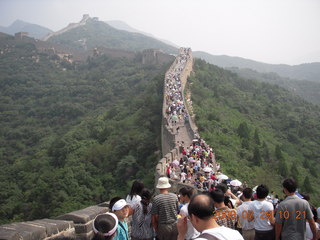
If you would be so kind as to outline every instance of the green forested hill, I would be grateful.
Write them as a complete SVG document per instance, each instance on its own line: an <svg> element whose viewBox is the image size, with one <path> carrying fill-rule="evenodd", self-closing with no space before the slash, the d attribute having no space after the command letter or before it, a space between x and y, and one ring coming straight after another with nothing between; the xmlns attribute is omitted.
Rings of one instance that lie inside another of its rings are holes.
<svg viewBox="0 0 320 240"><path fill-rule="evenodd" d="M231 68L230 71L237 73L241 77L248 79L251 79L259 81L267 82L272 84L276 84L298 95L304 99L312 103L316 104L320 104L320 82L304 81L287 78L281 77L275 73L260 73L250 69Z"/></svg>
<svg viewBox="0 0 320 240"><path fill-rule="evenodd" d="M300 191L311 194L311 202L319 204L320 191L318 187L320 183L319 179L320 155L320 108L305 101L280 87L266 83L242 79L234 73L206 63L202 60L196 60L194 66L194 74L189 80L192 93L193 106L196 116L196 123L199 128L200 134L215 150L217 160L221 162L223 171L228 175L243 181L248 181L252 187L258 184L264 183L281 196L283 195L280 188L282 179L291 176L298 180L300 187Z"/></svg>
<svg viewBox="0 0 320 240"><path fill-rule="evenodd" d="M92 20L87 21L85 25L72 29L64 33L49 38L48 41L55 43L63 44L78 50L87 50L97 47L102 47L111 48L134 51L139 51L152 48L160 49L167 53L176 53L178 49L153 38L149 37L139 33L134 33L116 29L104 22Z"/></svg>
<svg viewBox="0 0 320 240"><path fill-rule="evenodd" d="M150 188L154 177L154 168L158 157L156 153L159 148L163 81L165 71L169 66L142 65L137 57L135 61L104 56L89 59L85 64L77 65L62 61L57 57L39 53L31 43L19 43L13 47L5 48L4 53L0 55L0 179L0 223L52 217L107 200L117 194L123 195L129 191L130 181L135 178L142 179Z"/></svg>

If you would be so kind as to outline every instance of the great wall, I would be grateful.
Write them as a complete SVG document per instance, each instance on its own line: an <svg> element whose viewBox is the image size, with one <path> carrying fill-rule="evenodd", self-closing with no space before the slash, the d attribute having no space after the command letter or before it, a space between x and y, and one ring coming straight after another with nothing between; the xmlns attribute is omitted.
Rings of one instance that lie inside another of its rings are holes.
<svg viewBox="0 0 320 240"><path fill-rule="evenodd" d="M106 202L93 206L65 214L54 219L44 219L0 225L0 240L46 240L73 239L88 240L93 238L92 221L97 215L108 211L108 203ZM166 165L171 162L179 156L179 147L176 141L183 140L188 144L191 143L196 131L196 127L191 116L189 121L185 123L178 135L173 130L166 122L165 116L166 114L166 98L164 90L163 105L163 117L161 129L162 136L161 141L163 155L156 166L155 173L155 184L160 176L166 175ZM179 64L180 70L180 78L182 86L182 93L183 93L186 86L187 80L192 71L193 59L191 49L187 49L187 59L182 68L179 62L179 57L186 49L181 48L179 53L166 73L165 81L168 74L176 69ZM145 51L144 56L148 62L152 61L159 63L163 57L158 51ZM170 180L172 187L171 192L177 192L181 187L187 185L178 181ZM187 102L184 98L184 94L182 94L184 102L185 105ZM169 56L165 58L167 60L172 59Z"/></svg>

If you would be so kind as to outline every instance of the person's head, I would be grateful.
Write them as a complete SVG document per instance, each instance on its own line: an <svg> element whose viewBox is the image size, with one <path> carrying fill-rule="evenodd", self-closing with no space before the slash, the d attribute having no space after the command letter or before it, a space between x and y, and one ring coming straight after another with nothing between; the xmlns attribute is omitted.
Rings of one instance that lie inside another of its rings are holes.
<svg viewBox="0 0 320 240"><path fill-rule="evenodd" d="M132 186L129 194L131 198L132 201L133 196L136 195L140 195L143 188L144 188L144 184L142 182L135 180L132 184Z"/></svg>
<svg viewBox="0 0 320 240"><path fill-rule="evenodd" d="M282 184L283 188L289 192L287 193L293 193L295 192L297 188L297 184L295 180L291 178L287 178L289 179L285 179Z"/></svg>
<svg viewBox="0 0 320 240"><path fill-rule="evenodd" d="M253 194L253 190L250 188L246 188L243 190L243 194L244 198L249 200L250 199L251 200Z"/></svg>
<svg viewBox="0 0 320 240"><path fill-rule="evenodd" d="M180 201L186 203L190 201L191 197L192 197L194 192L192 188L182 187L179 191L180 197Z"/></svg>
<svg viewBox="0 0 320 240"><path fill-rule="evenodd" d="M203 225L203 222L207 222L212 220L214 221L213 217L214 215L215 208L214 207L212 198L210 197L206 194L199 194L192 197L190 202L188 206L188 211L190 220L192 224L195 228L197 230L200 232L204 229L202 229Z"/></svg>
<svg viewBox="0 0 320 240"><path fill-rule="evenodd" d="M228 189L227 185L223 183L221 183L217 185L216 188L216 189L220 189L223 193L226 193Z"/></svg>
<svg viewBox="0 0 320 240"><path fill-rule="evenodd" d="M224 203L225 197L225 196L222 190L221 189L217 189L215 190L210 192L210 195L214 202L215 206L218 204Z"/></svg>
<svg viewBox="0 0 320 240"><path fill-rule="evenodd" d="M263 184L262 184L258 186L256 191L257 195L258 200L259 199L263 199L267 197L269 193L269 190L267 186Z"/></svg>
<svg viewBox="0 0 320 240"><path fill-rule="evenodd" d="M95 236L94 235L94 240L111 240L115 234L117 229L118 223L118 219L116 215L112 213L106 213L98 215L97 215L93 222L93 229Z"/></svg>
<svg viewBox="0 0 320 240"><path fill-rule="evenodd" d="M160 177L158 180L158 182L156 188L157 188L161 190L165 189L169 189L171 186L169 182L169 179L166 177Z"/></svg>
<svg viewBox="0 0 320 240"><path fill-rule="evenodd" d="M144 188L141 193L141 201L143 208L143 213L146 215L148 212L148 208L147 208L151 200L152 195L150 191L148 189Z"/></svg>
<svg viewBox="0 0 320 240"><path fill-rule="evenodd" d="M120 221L124 221L123 220L128 217L129 213L129 206L125 200L121 198L117 197L116 197L112 199L111 200L109 206L109 207L113 213L117 216Z"/></svg>

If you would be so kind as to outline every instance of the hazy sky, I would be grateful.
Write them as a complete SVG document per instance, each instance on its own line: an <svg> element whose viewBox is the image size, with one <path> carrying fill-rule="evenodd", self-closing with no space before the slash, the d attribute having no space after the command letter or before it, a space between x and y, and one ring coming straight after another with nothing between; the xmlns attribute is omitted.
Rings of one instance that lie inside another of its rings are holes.
<svg viewBox="0 0 320 240"><path fill-rule="evenodd" d="M306 62L320 62L320 0L0 0L0 26L8 26L17 19L41 25L56 31L66 26L72 22L79 22L86 13L103 21L114 20L120 20L139 30L150 33L157 37L168 40L180 46L191 47L194 51L199 50L218 55L238 56L268 63L300 64Z"/></svg>

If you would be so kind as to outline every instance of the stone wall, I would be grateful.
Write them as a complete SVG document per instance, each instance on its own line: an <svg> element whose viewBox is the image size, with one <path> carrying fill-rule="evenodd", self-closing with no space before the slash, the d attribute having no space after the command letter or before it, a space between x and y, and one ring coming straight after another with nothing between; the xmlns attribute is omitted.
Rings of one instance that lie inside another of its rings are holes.
<svg viewBox="0 0 320 240"><path fill-rule="evenodd" d="M163 116L162 127L162 141L161 139L163 157L159 161L156 167L155 183L157 183L158 178L162 176L166 176L167 164L173 161L180 154L178 145L176 145L175 136L172 132L168 127L165 121L166 98L167 97L163 96L163 108L162 112ZM192 71L193 61L191 49L190 48L189 53L190 57L187 62L185 67L181 73L180 78L182 85L182 91L184 92L188 77L189 77ZM188 123L184 123L190 138L193 139L195 135L195 125L192 121L191 116ZM171 191L176 192L184 186L190 187L190 185L181 183L181 182L170 180L172 187ZM172 70L177 62L177 58L172 64L167 73ZM184 93L183 98L185 105L186 103L184 97ZM181 48L180 51L184 51ZM165 93L165 88L163 92Z"/></svg>

